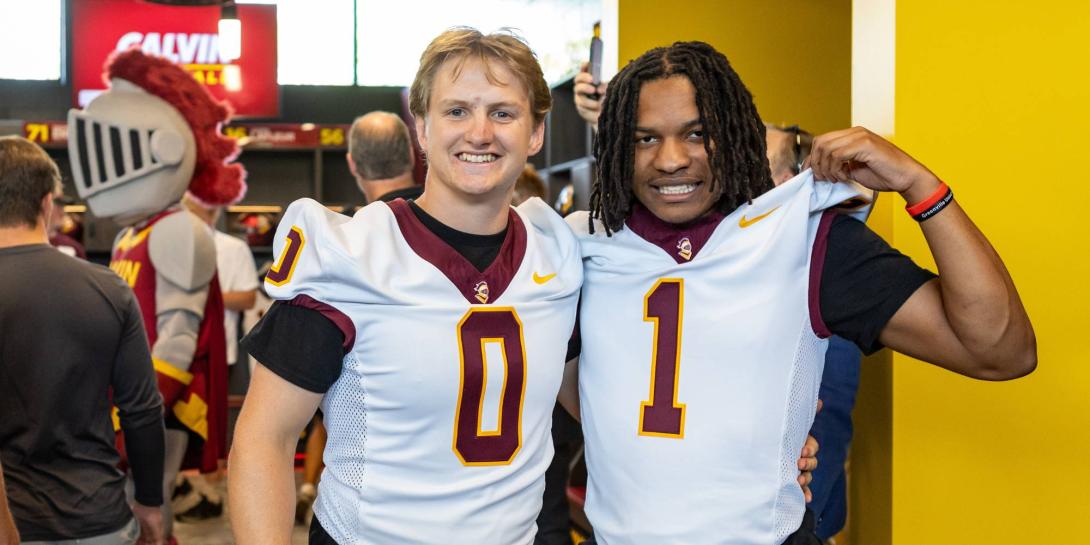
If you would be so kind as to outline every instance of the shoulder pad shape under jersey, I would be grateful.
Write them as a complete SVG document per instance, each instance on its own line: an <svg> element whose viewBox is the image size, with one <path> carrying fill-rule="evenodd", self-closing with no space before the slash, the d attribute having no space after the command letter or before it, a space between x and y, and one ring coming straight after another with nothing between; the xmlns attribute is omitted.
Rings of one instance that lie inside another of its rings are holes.
<svg viewBox="0 0 1090 545"><path fill-rule="evenodd" d="M149 256L158 274L185 290L194 290L206 286L211 280L216 270L216 251L213 237L210 228L194 215L185 210L166 216L154 224L148 239Z"/></svg>

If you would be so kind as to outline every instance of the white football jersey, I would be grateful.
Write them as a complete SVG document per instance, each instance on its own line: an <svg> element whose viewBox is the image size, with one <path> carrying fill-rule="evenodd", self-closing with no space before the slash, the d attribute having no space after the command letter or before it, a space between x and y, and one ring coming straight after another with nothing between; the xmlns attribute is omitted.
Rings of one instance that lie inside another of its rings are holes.
<svg viewBox="0 0 1090 545"><path fill-rule="evenodd" d="M561 218L537 198L511 211L506 239L495 261L482 273L419 222L406 201L377 202L363 208L352 219L330 212L316 202L305 198L290 205L278 229L275 250L281 259L265 281L274 299L305 297L348 332L342 375L321 401L328 438L315 512L325 530L340 544L531 544L544 490L543 475L552 458L551 417L562 376L568 338L572 335L582 273L577 242Z"/></svg>
<svg viewBox="0 0 1090 545"><path fill-rule="evenodd" d="M833 215L824 210L855 197L869 203L873 195L850 185L814 182L808 171L727 215L713 214L681 229L668 225L640 206L621 231L608 238L601 223L589 235L585 211L568 217L581 242L585 270L580 315L582 350L579 362L579 389L589 477L586 511L600 545L777 545L800 526L805 506L795 466L814 416L827 341L816 300L825 239ZM856 212L865 216L868 203Z"/></svg>

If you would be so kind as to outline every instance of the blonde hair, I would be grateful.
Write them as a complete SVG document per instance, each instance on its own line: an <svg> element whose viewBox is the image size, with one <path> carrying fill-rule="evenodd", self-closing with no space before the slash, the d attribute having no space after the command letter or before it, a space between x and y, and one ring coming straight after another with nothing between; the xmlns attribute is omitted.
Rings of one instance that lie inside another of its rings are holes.
<svg viewBox="0 0 1090 545"><path fill-rule="evenodd" d="M418 71L410 88L409 103L410 112L421 120L427 113L433 80L440 67L449 59L457 61L453 74L457 78L466 60L472 56L479 58L486 66L488 81L495 85L505 85L496 78L489 64L490 60L499 61L513 73L527 91L535 125L540 124L552 105L551 94L535 54L521 38L508 29L502 29L498 32L486 35L475 29L467 27L455 27L440 34L427 47L421 57Z"/></svg>

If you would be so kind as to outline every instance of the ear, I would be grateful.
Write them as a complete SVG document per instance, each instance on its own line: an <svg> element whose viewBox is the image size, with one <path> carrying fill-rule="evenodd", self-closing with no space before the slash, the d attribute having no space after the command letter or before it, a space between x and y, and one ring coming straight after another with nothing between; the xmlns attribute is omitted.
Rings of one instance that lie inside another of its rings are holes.
<svg viewBox="0 0 1090 545"><path fill-rule="evenodd" d="M348 167L350 171L354 178L358 178L359 176L355 165L352 159L351 153L349 152L345 156Z"/></svg>
<svg viewBox="0 0 1090 545"><path fill-rule="evenodd" d="M426 121L425 121L427 113L423 116L414 116L414 122L416 130L417 142L420 148L426 157L427 149Z"/></svg>
<svg viewBox="0 0 1090 545"><path fill-rule="evenodd" d="M771 172L771 176L774 186L778 186L785 182L794 176L789 170L780 169L778 170L774 170Z"/></svg>
<svg viewBox="0 0 1090 545"><path fill-rule="evenodd" d="M39 211L40 212L39 219L47 230L49 229L55 204L54 203L54 197L53 193L48 193L41 199Z"/></svg>
<svg viewBox="0 0 1090 545"><path fill-rule="evenodd" d="M528 152L528 156L536 155L541 149L543 145L545 124L544 119L535 126L531 135Z"/></svg>

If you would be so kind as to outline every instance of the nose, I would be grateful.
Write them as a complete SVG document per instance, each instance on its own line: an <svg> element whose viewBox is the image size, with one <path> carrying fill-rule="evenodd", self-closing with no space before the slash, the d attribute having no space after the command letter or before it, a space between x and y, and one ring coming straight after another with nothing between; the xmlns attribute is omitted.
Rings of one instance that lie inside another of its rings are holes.
<svg viewBox="0 0 1090 545"><path fill-rule="evenodd" d="M665 138L657 150L654 160L653 166L658 170L665 173L672 173L688 167L691 161L686 144L675 138Z"/></svg>
<svg viewBox="0 0 1090 545"><path fill-rule="evenodd" d="M466 142L478 147L487 145L491 143L494 135L492 123L488 116L484 114L478 114L473 116L465 134L465 138Z"/></svg>

